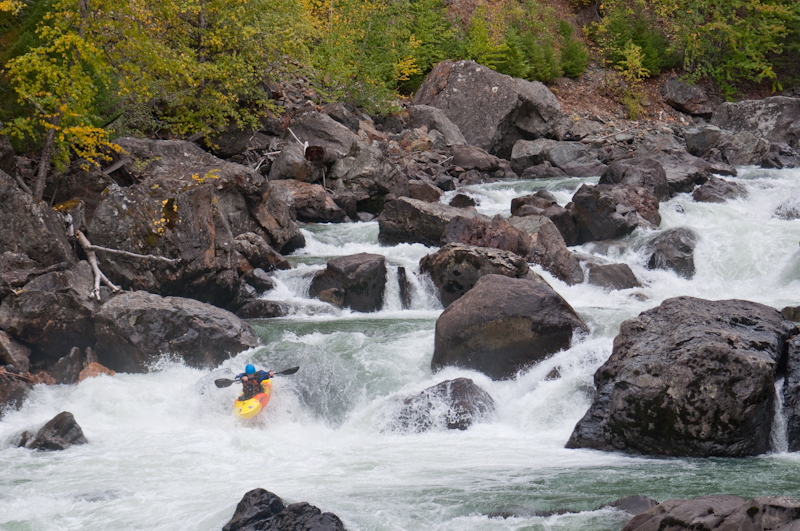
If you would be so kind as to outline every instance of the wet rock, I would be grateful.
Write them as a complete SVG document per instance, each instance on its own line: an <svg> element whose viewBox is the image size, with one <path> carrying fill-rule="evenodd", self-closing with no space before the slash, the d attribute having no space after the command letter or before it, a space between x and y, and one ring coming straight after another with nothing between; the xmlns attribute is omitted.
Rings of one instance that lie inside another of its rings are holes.
<svg viewBox="0 0 800 531"><path fill-rule="evenodd" d="M704 160L689 153L680 139L670 134L659 134L651 141L645 143L635 151L634 157L654 160L662 166L666 174L670 195L685 192L691 192L697 184L701 184L707 180L711 172L716 172L717 168Z"/></svg>
<svg viewBox="0 0 800 531"><path fill-rule="evenodd" d="M623 263L615 264L603 264L587 263L588 275L588 283L594 285L614 290L627 289L638 287L642 287L642 285L628 265Z"/></svg>
<svg viewBox="0 0 800 531"><path fill-rule="evenodd" d="M15 340L14 338L4 331L0 330L0 365L5 366L12 365L18 370L24 373L29 371L30 367L30 356L31 352L29 348Z"/></svg>
<svg viewBox="0 0 800 531"><path fill-rule="evenodd" d="M51 376L55 379L57 383L71 385L77 383L81 372L84 368L84 362L85 360L83 352L78 348L74 347L69 354L59 359L50 371Z"/></svg>
<svg viewBox="0 0 800 531"><path fill-rule="evenodd" d="M784 317L795 322L800 322L800 306L787 306L782 309L781 312Z"/></svg>
<svg viewBox="0 0 800 531"><path fill-rule="evenodd" d="M409 197L419 200L433 203L438 202L444 193L443 191L430 182L423 180L411 180L408 182L409 190Z"/></svg>
<svg viewBox="0 0 800 531"><path fill-rule="evenodd" d="M723 203L730 199L738 199L748 197L748 193L745 187L741 184L729 182L717 177L711 176L707 182L703 184L693 191L692 196L695 201L713 203Z"/></svg>
<svg viewBox="0 0 800 531"><path fill-rule="evenodd" d="M769 153L770 143L767 139L761 138L748 131L741 131L735 132L723 131L716 147L724 161L731 165L743 165L758 164ZM707 156L714 152L713 150Z"/></svg>
<svg viewBox="0 0 800 531"><path fill-rule="evenodd" d="M20 190L14 183L5 183L0 180L0 203L3 207L0 211L0 227L4 227L0 234L0 252L18 253L29 257L40 265L49 266L61 263L74 264L78 261L67 239L65 227L60 215L45 203Z"/></svg>
<svg viewBox="0 0 800 531"><path fill-rule="evenodd" d="M477 204L474 198L462 193L458 193L449 201L449 206L460 208L474 207Z"/></svg>
<svg viewBox="0 0 800 531"><path fill-rule="evenodd" d="M290 197L290 205L295 213L297 220L306 222L337 223L343 222L348 220L347 214L336 204L334 200L321 185L302 182L294 180L273 181L272 186L278 190L284 192L286 197Z"/></svg>
<svg viewBox="0 0 800 531"><path fill-rule="evenodd" d="M648 188L622 185L584 185L577 190L572 199L573 206L570 211L580 231L578 239L579 243L617 238L629 234L637 227L656 227L662 222L658 209L658 200Z"/></svg>
<svg viewBox="0 0 800 531"><path fill-rule="evenodd" d="M480 278L472 289L448 307L440 316L436 323L435 348L431 364L433 371L448 366L456 366L479 371L496 380L511 378L518 372L569 346L574 334L588 331L588 327L564 299L559 296L549 285L525 279L514 279L499 275L488 275Z"/></svg>
<svg viewBox="0 0 800 531"><path fill-rule="evenodd" d="M389 160L385 154L375 147L357 143L352 148L342 159L336 161L332 167L327 178L328 187L333 190L335 194L349 194L354 205L354 210L368 212L377 215L381 213L386 203L394 199L408 195L408 176L397 169ZM345 211L349 210L343 207Z"/></svg>
<svg viewBox="0 0 800 531"><path fill-rule="evenodd" d="M746 131L772 142L784 142L793 147L797 147L800 139L800 99L781 96L774 96L759 100L747 100L734 103L730 102L723 103L716 108L711 119L711 123L721 128L736 132Z"/></svg>
<svg viewBox="0 0 800 531"><path fill-rule="evenodd" d="M34 438L26 442L25 447L36 450L50 451L63 450L75 445L79 445L88 443L81 428L76 422L72 413L64 411L60 413L55 417L49 421L39 430Z"/></svg>
<svg viewBox="0 0 800 531"><path fill-rule="evenodd" d="M788 341L784 384L782 392L783 400L783 407L782 414L786 421L786 433L789 452L795 452L800 450L800 336L795 336ZM793 315L788 318L785 308L781 315L796 323L800 315Z"/></svg>
<svg viewBox="0 0 800 531"><path fill-rule="evenodd" d="M497 215L490 220L484 217L462 216L453 217L448 224L445 239L447 243L459 243L481 247L489 247L509 251L524 257L528 255L531 249L532 242L528 234L514 226L501 215Z"/></svg>
<svg viewBox="0 0 800 531"><path fill-rule="evenodd" d="M509 77L471 61L444 61L435 66L415 95L413 103L417 105L429 105L440 109L459 128L467 143L476 146L503 157L507 157L516 141L521 138L535 138L550 135L555 123L563 114L557 99L543 84ZM479 114L474 109L481 109Z"/></svg>
<svg viewBox="0 0 800 531"><path fill-rule="evenodd" d="M651 455L708 457L712 456L739 457L762 454L768 450L774 410L775 382L784 353L785 341L798 330L774 309L753 302L737 300L710 301L688 297L677 297L622 323L610 358L595 373L596 394L592 406L576 426L567 444L567 448L585 448Z"/></svg>
<svg viewBox="0 0 800 531"><path fill-rule="evenodd" d="M540 164L526 168L520 175L520 179L558 178L567 177L567 174L559 168L552 166L548 160Z"/></svg>
<svg viewBox="0 0 800 531"><path fill-rule="evenodd" d="M95 339L93 314L99 302L89 296L93 288L93 278L90 266L83 260L69 270L49 273L35 278L27 284L20 292L7 296L0 304L0 329L4 330L31 349L33 357L53 362L66 355L76 346L82 349L93 345Z"/></svg>
<svg viewBox="0 0 800 531"><path fill-rule="evenodd" d="M650 255L646 266L650 269L663 269L675 271L679 275L690 280L694 276L695 268L693 254L699 238L696 232L686 226L663 231L654 237L645 244L645 253Z"/></svg>
<svg viewBox="0 0 800 531"><path fill-rule="evenodd" d="M530 237L530 241L526 258L530 262L539 264L547 271L557 278L571 285L583 282L584 276L580 266L580 261L569 251L561 234L553 222L547 217L543 215L530 215L526 216L513 216L507 219L511 225L524 232Z"/></svg>
<svg viewBox="0 0 800 531"><path fill-rule="evenodd" d="M281 150L270 168L269 177L269 181L288 180L294 180L307 183L317 183L322 181L325 173L325 167L320 164L309 161L306 157L304 146L294 143L290 143Z"/></svg>
<svg viewBox="0 0 800 531"><path fill-rule="evenodd" d="M458 379L445 381L424 390L418 395L405 399L396 421L402 431L421 432L437 428L465 430L474 423L489 417L495 411L495 403L491 396L468 378L456 378Z"/></svg>
<svg viewBox="0 0 800 531"><path fill-rule="evenodd" d="M572 212L556 204L544 209L542 215L547 216L554 224L561 234L567 246L573 246L578 244L580 240L580 229L573 216Z"/></svg>
<svg viewBox="0 0 800 531"><path fill-rule="evenodd" d="M770 144L769 150L758 163L760 167L765 168L781 169L788 168L795 168L800 167L800 152L785 143L773 143Z"/></svg>
<svg viewBox="0 0 800 531"><path fill-rule="evenodd" d="M344 525L338 517L332 513L323 513L316 507L304 502L297 503L286 506L281 498L265 489L258 488L247 492L238 504L231 520L223 527L223 531L276 531L297 530L320 531L345 531Z"/></svg>
<svg viewBox="0 0 800 531"><path fill-rule="evenodd" d="M477 213L469 210L452 207L438 203L430 203L408 198L402 197L387 204L384 210L378 218L379 228L379 241L385 245L395 245L401 243L421 243L425 245L438 247L446 244L447 232L451 219L458 216L467 217L480 217Z"/></svg>
<svg viewBox="0 0 800 531"><path fill-rule="evenodd" d="M85 366L81 371L78 376L78 382L81 382L89 378L93 378L102 375L114 376L116 373L110 369L106 367L95 361Z"/></svg>
<svg viewBox="0 0 800 531"><path fill-rule="evenodd" d="M641 158L633 158L614 161L603 173L598 184L621 184L638 187L644 187L650 189L659 201L666 201L670 197L666 174L660 163L654 160Z"/></svg>
<svg viewBox="0 0 800 531"><path fill-rule="evenodd" d="M541 209L546 209L557 204L555 200L543 197L537 193L526 195L513 198L511 202L511 212L512 216L519 215L519 210L522 206L527 205L535 206Z"/></svg>
<svg viewBox="0 0 800 531"><path fill-rule="evenodd" d="M710 100L703 88L697 85L691 85L679 79L671 79L662 85L662 94L666 103L679 111L696 116L710 118L714 110L715 106Z"/></svg>
<svg viewBox="0 0 800 531"><path fill-rule="evenodd" d="M0 377L0 419L7 410L17 410L21 407L31 388L32 384L19 380L15 379L11 377L7 378Z"/></svg>
<svg viewBox="0 0 800 531"><path fill-rule="evenodd" d="M364 312L373 312L378 310L382 307L386 281L386 270L385 257L381 255L364 253L354 255L339 257L329 261L326 269L316 273L309 289L309 296L313 298L325 291L331 289L341 290L344 294L342 305L355 311Z"/></svg>
<svg viewBox="0 0 800 531"><path fill-rule="evenodd" d="M789 221L791 220L800 219L800 198L787 198L776 210L774 216L780 219Z"/></svg>
<svg viewBox="0 0 800 531"><path fill-rule="evenodd" d="M601 507L602 508L610 507L625 511L635 516L645 512L659 504L658 500L642 495L632 495L614 501Z"/></svg>
<svg viewBox="0 0 800 531"><path fill-rule="evenodd" d="M420 271L429 274L438 290L440 300L445 308L469 291L482 276L493 274L542 282L544 281L532 271L524 258L514 253L497 249L460 244L449 244L434 253L427 255L420 260Z"/></svg>
<svg viewBox="0 0 800 531"><path fill-rule="evenodd" d="M398 285L402 309L407 309L411 308L412 301L411 290L411 285L408 279L405 267L400 266L398 269Z"/></svg>
<svg viewBox="0 0 800 531"><path fill-rule="evenodd" d="M284 317L290 313L290 307L286 303L262 299L258 299L250 302L244 305L236 311L237 318L246 319L258 319Z"/></svg>
<svg viewBox="0 0 800 531"><path fill-rule="evenodd" d="M243 280L249 285L253 287L259 293L263 293L271 290L275 288L275 284L272 278L263 270L259 268L255 268L243 276Z"/></svg>
<svg viewBox="0 0 800 531"><path fill-rule="evenodd" d="M408 108L409 114L409 127L417 128L425 125L429 130L437 130L443 135L447 145L466 144L466 140L456 125L447 117L443 111L437 108L426 105L412 105Z"/></svg>
<svg viewBox="0 0 800 531"><path fill-rule="evenodd" d="M764 531L777 530L790 531L800 524L800 502L790 497L763 497L747 500L731 495L711 495L688 500L678 499L668 500L635 517L624 527L622 531L646 531L664 529L679 531L683 530L710 529L717 531L736 531L743 530Z"/></svg>
<svg viewBox="0 0 800 531"><path fill-rule="evenodd" d="M291 266L285 258L277 252L260 236L254 233L244 233L237 236L234 241L235 248L237 252L241 253L254 268L260 268L268 272L275 270L284 270L291 269Z"/></svg>
<svg viewBox="0 0 800 531"><path fill-rule="evenodd" d="M149 364L157 360L162 353L179 356L191 367L213 367L239 352L258 345L258 339L252 328L230 312L195 300L177 297L162 297L142 291L122 293L102 306L95 316L98 360L105 366L117 372L145 372Z"/></svg>

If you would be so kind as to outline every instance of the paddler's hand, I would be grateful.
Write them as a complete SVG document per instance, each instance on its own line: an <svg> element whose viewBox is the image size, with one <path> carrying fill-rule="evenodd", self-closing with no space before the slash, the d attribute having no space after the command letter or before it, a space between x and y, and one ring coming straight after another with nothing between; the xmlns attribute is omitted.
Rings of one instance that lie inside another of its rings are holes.
<svg viewBox="0 0 800 531"><path fill-rule="evenodd" d="M270 371L269 374L269 376L270 378L274 376L275 374L275 372L274 371Z"/></svg>

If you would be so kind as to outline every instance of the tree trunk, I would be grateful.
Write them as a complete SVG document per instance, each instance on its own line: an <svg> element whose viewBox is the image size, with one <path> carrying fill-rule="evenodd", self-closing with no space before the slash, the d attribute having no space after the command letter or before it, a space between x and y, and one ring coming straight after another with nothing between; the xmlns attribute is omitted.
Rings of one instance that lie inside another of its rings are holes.
<svg viewBox="0 0 800 531"><path fill-rule="evenodd" d="M36 199L42 199L50 166L50 160L54 151L56 131L60 123L62 115L60 113L54 118L52 126L48 131L42 153L41 160L39 165L33 194Z"/></svg>

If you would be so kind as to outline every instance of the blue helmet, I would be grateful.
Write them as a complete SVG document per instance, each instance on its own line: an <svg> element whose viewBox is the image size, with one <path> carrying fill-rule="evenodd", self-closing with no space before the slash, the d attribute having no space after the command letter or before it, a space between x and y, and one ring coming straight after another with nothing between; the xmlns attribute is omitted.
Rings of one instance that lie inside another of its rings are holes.
<svg viewBox="0 0 800 531"><path fill-rule="evenodd" d="M255 372L255 368L253 364L247 364L245 370L245 374L249 375L253 375Z"/></svg>

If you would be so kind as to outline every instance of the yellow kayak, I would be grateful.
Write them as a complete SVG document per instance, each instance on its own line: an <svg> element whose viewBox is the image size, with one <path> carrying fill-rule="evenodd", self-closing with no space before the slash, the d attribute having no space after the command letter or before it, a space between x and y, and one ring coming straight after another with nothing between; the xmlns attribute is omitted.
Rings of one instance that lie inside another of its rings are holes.
<svg viewBox="0 0 800 531"><path fill-rule="evenodd" d="M252 398L245 400L241 400L237 399L234 405L233 414L238 418L245 419L254 417L265 408L270 398L271 392L271 381L269 379L262 381L263 392L257 394Z"/></svg>

